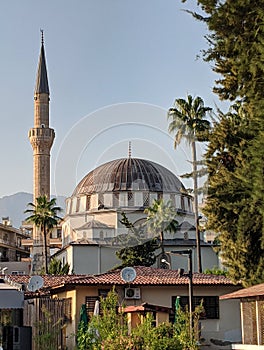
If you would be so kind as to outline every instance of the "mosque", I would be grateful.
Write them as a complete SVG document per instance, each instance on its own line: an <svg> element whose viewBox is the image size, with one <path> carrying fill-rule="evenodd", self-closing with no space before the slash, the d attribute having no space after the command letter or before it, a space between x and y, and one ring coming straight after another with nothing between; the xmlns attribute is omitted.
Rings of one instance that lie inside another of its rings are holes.
<svg viewBox="0 0 264 350"><path fill-rule="evenodd" d="M122 263L116 256L115 252L121 248L128 246L128 237L133 233L120 223L123 212L136 228L145 223L146 219L145 209L151 206L155 199L162 199L166 204L169 200L174 207L177 214L176 219L179 223L177 231L172 233L164 232L164 242L167 266L164 266L164 256L159 255L155 266L175 269L187 266L187 259L169 254L169 252L178 249L193 249L194 270L196 270L196 248L193 203L192 196L188 194L182 183L172 172L161 165L149 160L131 157L131 148L127 158L112 160L99 166L88 173L79 183L71 195L66 201L66 214L62 223L61 246L53 256L70 265L70 272L78 274L102 273ZM46 195L50 198L50 153L55 135L54 130L49 127L49 87L45 56L43 33L42 38L34 98L34 126L29 132L29 139L33 149L33 169L34 179L33 192L34 200L41 195ZM32 241L32 273L39 271L43 261L43 240L39 231L34 227ZM201 236L201 248L203 269L218 266L218 259L211 244L205 242Z"/></svg>

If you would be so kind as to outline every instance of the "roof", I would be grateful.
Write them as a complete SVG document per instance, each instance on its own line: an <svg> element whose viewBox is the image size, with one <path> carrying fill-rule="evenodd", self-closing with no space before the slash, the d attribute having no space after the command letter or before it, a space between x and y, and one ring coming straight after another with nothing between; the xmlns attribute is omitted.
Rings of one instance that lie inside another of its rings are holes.
<svg viewBox="0 0 264 350"><path fill-rule="evenodd" d="M73 288L76 286L99 286L97 285L118 286L127 285L127 283L121 279L120 273L122 269L118 269L97 275L71 275L57 276L47 275L43 276L44 284L40 291L42 293L50 293L52 289L65 288ZM137 274L136 279L130 283L130 286L165 286L188 285L189 281L188 275L182 275L181 277L177 270L160 269L149 267L135 267ZM219 276L207 274L193 273L193 285L208 286L234 286L234 284L231 280L224 276ZM30 276L16 276L10 275L8 280L18 283L28 284L29 282Z"/></svg>
<svg viewBox="0 0 264 350"><path fill-rule="evenodd" d="M123 309L123 312L128 313L138 312L153 311L159 312L170 313L172 312L172 308L167 307L163 306L150 304L146 303L143 303L143 304L135 306L128 306Z"/></svg>
<svg viewBox="0 0 264 350"><path fill-rule="evenodd" d="M114 227L112 226L110 226L103 223L97 220L92 220L88 222L81 226L77 228L74 229L77 230L83 230L88 229L99 228L110 229Z"/></svg>
<svg viewBox="0 0 264 350"><path fill-rule="evenodd" d="M35 93L45 93L49 94L49 89L47 73L46 65L45 54L44 45L42 41L41 48L38 66L37 76L36 80Z"/></svg>
<svg viewBox="0 0 264 350"><path fill-rule="evenodd" d="M264 283L256 285L254 285L254 286L238 290L238 291L232 293L226 294L220 297L220 299L233 299L251 297L264 296Z"/></svg>
<svg viewBox="0 0 264 350"><path fill-rule="evenodd" d="M75 196L86 194L110 192L129 191L147 191L156 192L179 193L184 187L180 180L170 171L161 165L151 161L143 159L128 157L130 158L123 158L110 161L101 165L90 172L83 178L77 186L73 194Z"/></svg>

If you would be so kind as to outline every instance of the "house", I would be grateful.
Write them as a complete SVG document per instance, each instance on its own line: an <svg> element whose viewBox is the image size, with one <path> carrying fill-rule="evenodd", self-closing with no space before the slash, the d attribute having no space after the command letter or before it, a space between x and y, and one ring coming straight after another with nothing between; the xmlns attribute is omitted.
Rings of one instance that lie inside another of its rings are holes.
<svg viewBox="0 0 264 350"><path fill-rule="evenodd" d="M221 296L219 299L223 301L228 300L236 300L240 299L241 325L242 331L242 344L236 344L232 345L232 349L245 350L264 349L264 283L247 288L243 289L227 294Z"/></svg>
<svg viewBox="0 0 264 350"><path fill-rule="evenodd" d="M22 349L21 344L23 344L27 350L31 350L31 344L32 340L31 327L25 327L23 323L24 293L18 289L19 285L12 285L6 282L4 278L0 278L0 348L5 350L16 349ZM12 347L11 344L11 340L12 342Z"/></svg>
<svg viewBox="0 0 264 350"><path fill-rule="evenodd" d="M22 246L22 239L28 238L28 235L24 233L19 229L13 227L7 216L6 218L2 218L2 223L0 223L0 262L6 263L7 262L16 262L20 261L25 258L28 258L30 253L28 249Z"/></svg>
<svg viewBox="0 0 264 350"><path fill-rule="evenodd" d="M60 327L61 331L61 345L70 349L74 349L75 338L71 335L76 334L79 322L81 306L85 303L88 316L92 316L97 298L104 297L114 286L118 294L120 305L124 303L128 307L140 307L146 303L152 307L157 307L157 312L163 310L161 317L166 318L165 313L170 314L174 308L176 297L180 296L182 306L188 304L189 288L189 276L174 270L158 269L150 267L135 267L136 275L134 280L128 283L121 278L121 270L114 270L98 275L43 276L44 285L37 293L25 292L25 314L35 315L34 309L46 298L55 302L64 301L60 308L60 318L64 320ZM236 342L241 341L239 302L235 300L219 300L220 296L236 290L240 287L234 285L227 277L193 273L193 303L198 306L202 299L205 311L204 317L201 321L201 336L206 344L210 344L210 339L220 339L224 341ZM28 284L30 276L9 276L10 280L20 283ZM24 318L24 324L29 326L35 320L31 317ZM27 312L31 307L31 313Z"/></svg>

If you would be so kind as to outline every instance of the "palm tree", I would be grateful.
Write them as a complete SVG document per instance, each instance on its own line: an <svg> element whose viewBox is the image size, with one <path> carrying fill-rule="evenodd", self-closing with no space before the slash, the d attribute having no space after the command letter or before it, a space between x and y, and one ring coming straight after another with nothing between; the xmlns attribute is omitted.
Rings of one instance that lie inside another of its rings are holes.
<svg viewBox="0 0 264 350"><path fill-rule="evenodd" d="M25 213L29 213L31 215L25 219L26 221L32 223L37 227L40 228L41 232L43 236L44 246L44 269L46 274L48 274L48 265L47 242L47 235L58 223L62 219L56 214L62 211L62 208L56 206L56 199L54 198L49 201L46 195L36 198L36 204L32 203L28 203L28 206L32 208L25 210Z"/></svg>
<svg viewBox="0 0 264 350"><path fill-rule="evenodd" d="M146 224L149 232L155 235L159 234L161 243L161 257L165 256L164 245L164 231L173 232L177 231L178 223L175 217L176 213L175 208L169 200L166 204L162 199L158 200L154 200L152 206L145 209L144 211L147 215Z"/></svg>
<svg viewBox="0 0 264 350"><path fill-rule="evenodd" d="M213 109L204 106L204 102L200 96L194 98L190 95L187 95L187 100L181 99L176 99L173 107L168 110L168 118L170 121L168 129L170 133L175 133L174 148L176 148L181 142L184 137L189 144L190 144L192 153L192 167L193 182L194 204L195 223L196 231L197 259L197 264L198 272L202 272L201 256L200 239L198 211L197 172L196 141L206 141L208 133L210 129L210 122L203 118Z"/></svg>

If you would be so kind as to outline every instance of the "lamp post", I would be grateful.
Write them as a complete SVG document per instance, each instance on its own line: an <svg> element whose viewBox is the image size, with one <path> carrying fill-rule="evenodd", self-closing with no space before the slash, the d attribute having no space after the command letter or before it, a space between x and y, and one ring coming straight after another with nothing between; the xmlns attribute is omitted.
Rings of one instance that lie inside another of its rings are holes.
<svg viewBox="0 0 264 350"><path fill-rule="evenodd" d="M193 324L192 320L193 302L193 285L192 278L193 274L192 261L192 250L190 249L186 249L188 250L183 250L171 251L169 254L179 255L184 256L188 256L188 268L189 286L189 308L190 326L190 338L192 335L192 328Z"/></svg>

